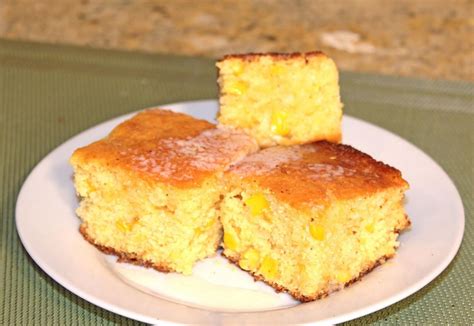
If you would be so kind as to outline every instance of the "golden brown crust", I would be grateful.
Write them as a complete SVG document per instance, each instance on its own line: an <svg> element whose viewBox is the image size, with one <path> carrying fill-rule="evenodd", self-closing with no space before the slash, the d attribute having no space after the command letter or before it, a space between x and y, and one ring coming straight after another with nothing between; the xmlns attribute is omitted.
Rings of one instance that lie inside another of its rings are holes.
<svg viewBox="0 0 474 326"><path fill-rule="evenodd" d="M258 275L250 271L243 271L250 273L253 277L255 281L262 281L270 286L278 292L285 292L289 294L296 299L302 302L308 302L318 300L322 298L326 297L330 294L350 285L360 280L367 274L380 265L384 263L389 259L393 258L395 255L389 256L387 255L380 258L372 264L360 272L358 276L350 280L337 288L323 290L318 292L313 295L304 295L297 291L292 291L274 282L269 281L265 279L260 275ZM227 256L223 253L224 256L231 262L240 268L239 264L237 259Z"/></svg>
<svg viewBox="0 0 474 326"><path fill-rule="evenodd" d="M253 139L242 132L230 129L220 128L206 121L197 119L187 115L159 109L152 109L141 112L130 119L117 126L108 137L76 150L71 158L71 162L75 167L87 164L99 164L109 169L119 169L130 174L131 179L138 177L149 182L154 182L158 181L180 187L191 187L199 185L207 178L224 169L235 160L256 149L256 145Z"/></svg>
<svg viewBox="0 0 474 326"><path fill-rule="evenodd" d="M121 252L113 248L101 245L95 242L93 238L89 236L86 230L86 225L82 224L79 229L80 233L83 235L84 239L93 245L105 254L117 256L117 262L124 262L145 267L148 268L152 268L158 271L167 273L170 272L174 272L175 270L167 266L163 263L154 263L148 260L141 259L138 254L134 253Z"/></svg>
<svg viewBox="0 0 474 326"><path fill-rule="evenodd" d="M207 121L198 119L188 115L163 109L148 109L137 114L133 117L115 127L107 138L110 141L117 141L121 143L129 142L134 145L167 138L183 139L196 136L205 130L215 128L215 125Z"/></svg>
<svg viewBox="0 0 474 326"><path fill-rule="evenodd" d="M262 57L269 57L275 60L281 60L298 59L302 58L306 60L310 58L319 57L327 57L323 52L319 51L312 51L303 53L299 52L287 53L279 53L275 52L265 53L254 53L234 54L230 54L226 55L221 59L217 62L220 62L231 59L238 59L243 61L247 61L249 62L254 61Z"/></svg>
<svg viewBox="0 0 474 326"><path fill-rule="evenodd" d="M278 199L297 207L304 207L315 203L324 204L336 200L350 199L371 194L389 188L399 188L405 190L408 186L407 182L401 177L401 172L390 166L378 161L348 145L336 144L324 141L298 146L268 148L248 156L230 169L228 174L235 176L234 181L239 183L243 177L244 182L256 183L260 187L268 190Z"/></svg>

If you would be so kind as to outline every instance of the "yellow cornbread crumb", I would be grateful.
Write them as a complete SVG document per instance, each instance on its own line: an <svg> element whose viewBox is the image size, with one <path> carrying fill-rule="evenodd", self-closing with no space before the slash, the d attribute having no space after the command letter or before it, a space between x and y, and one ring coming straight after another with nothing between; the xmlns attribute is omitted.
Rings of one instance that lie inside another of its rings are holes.
<svg viewBox="0 0 474 326"><path fill-rule="evenodd" d="M132 229L134 223L132 222L126 222L123 220L117 220L115 224L118 229L123 232L130 232Z"/></svg>
<svg viewBox="0 0 474 326"><path fill-rule="evenodd" d="M210 219L207 223L207 224L202 227L200 227L196 228L195 233L198 236L204 233L210 229L216 224L216 220L212 219Z"/></svg>
<svg viewBox="0 0 474 326"><path fill-rule="evenodd" d="M224 88L224 92L234 95L242 95L248 88L248 84L240 80L237 80L230 83Z"/></svg>
<svg viewBox="0 0 474 326"><path fill-rule="evenodd" d="M272 74L277 76L283 74L285 70L283 66L278 64L276 64L271 67L270 71Z"/></svg>
<svg viewBox="0 0 474 326"><path fill-rule="evenodd" d="M233 67L233 72L236 76L240 76L240 75L243 71L243 64L241 63L236 63Z"/></svg>

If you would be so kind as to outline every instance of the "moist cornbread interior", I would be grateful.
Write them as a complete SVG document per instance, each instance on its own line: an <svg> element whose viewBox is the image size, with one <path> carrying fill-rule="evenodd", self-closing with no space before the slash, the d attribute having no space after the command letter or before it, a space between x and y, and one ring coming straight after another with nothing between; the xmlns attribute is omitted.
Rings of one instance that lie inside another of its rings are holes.
<svg viewBox="0 0 474 326"><path fill-rule="evenodd" d="M230 169L226 174L229 189L221 206L221 219L224 229L224 255L257 278L265 281L276 289L288 292L301 301L315 300L354 281L395 254L398 233L409 226L410 222L406 216L402 204L404 193L408 186L398 170L383 164L348 146L333 144L324 141L300 146L269 148L249 156Z"/></svg>
<svg viewBox="0 0 474 326"><path fill-rule="evenodd" d="M214 254L220 243L222 234L217 205L224 190L223 169L258 148L253 139L239 131L216 127L210 123L183 114L155 109L142 112L116 127L106 138L75 151L70 161L73 166L76 191L82 199L76 212L82 220L81 231L85 238L102 250L119 256L123 260L156 268L161 271L175 271L190 275L194 263L198 260Z"/></svg>
<svg viewBox="0 0 474 326"><path fill-rule="evenodd" d="M334 62L322 53L317 52L299 54L255 54L233 55L226 56L217 63L218 71L218 83L220 87L220 108L218 119L221 124L235 126L243 129L256 138L261 147L266 147L278 144L286 145L299 144L320 140L327 140L338 143L341 139L341 128L342 106L339 93L338 72Z"/></svg>

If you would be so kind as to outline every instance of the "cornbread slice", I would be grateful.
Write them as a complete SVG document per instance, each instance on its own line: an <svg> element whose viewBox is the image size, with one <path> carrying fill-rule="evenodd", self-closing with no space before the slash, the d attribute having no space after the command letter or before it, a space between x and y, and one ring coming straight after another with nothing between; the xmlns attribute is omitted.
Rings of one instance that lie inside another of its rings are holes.
<svg viewBox="0 0 474 326"><path fill-rule="evenodd" d="M322 140L337 142L341 141L341 128L342 106L340 99L338 79L338 71L334 62L321 52L311 52L307 53L277 54L255 54L229 55L217 62L218 72L218 83L220 87L220 109L218 119L221 124L242 128L256 138L261 147L266 147L278 144L285 145L299 144Z"/></svg>
<svg viewBox="0 0 474 326"><path fill-rule="evenodd" d="M300 301L311 301L322 297L353 282L395 254L398 233L411 225L401 204L408 185L398 170L379 162L349 146L322 141L298 146L268 148L247 157L225 173L230 187L221 206L221 219L224 230L224 255L244 269L277 289L287 291Z"/></svg>
<svg viewBox="0 0 474 326"><path fill-rule="evenodd" d="M188 274L197 260L214 254L220 242L222 234L217 205L224 188L222 177L224 168L258 148L255 141L245 134L231 129L219 128L209 122L195 119L187 115L158 109L153 109L141 113L116 127L106 138L75 151L70 160L75 172L74 179L77 192L82 199L76 212L82 220L80 231L87 240L105 252L117 255L120 259L156 268L161 271L175 271Z"/></svg>

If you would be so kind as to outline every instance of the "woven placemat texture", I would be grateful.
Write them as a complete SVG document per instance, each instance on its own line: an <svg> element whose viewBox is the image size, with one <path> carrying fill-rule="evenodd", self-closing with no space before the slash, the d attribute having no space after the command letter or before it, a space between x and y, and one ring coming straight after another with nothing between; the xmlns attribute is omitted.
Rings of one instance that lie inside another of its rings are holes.
<svg viewBox="0 0 474 326"><path fill-rule="evenodd" d="M44 45L0 40L0 244L0 324L78 324L125 325L138 323L94 306L63 288L38 268L22 247L15 229L15 208L16 198L23 182L33 167L51 150L77 133L107 119L146 107L179 101L213 98L217 97L216 72L213 62L207 59L107 51L61 46ZM473 215L473 141L474 119L473 96L474 84L459 82L429 81L342 72L341 81L342 94L346 113L374 123L398 134L423 150L439 163L452 178L462 197L466 213L466 228L462 247L452 264L437 278L422 290L394 305L347 324L473 324L474 244Z"/></svg>

